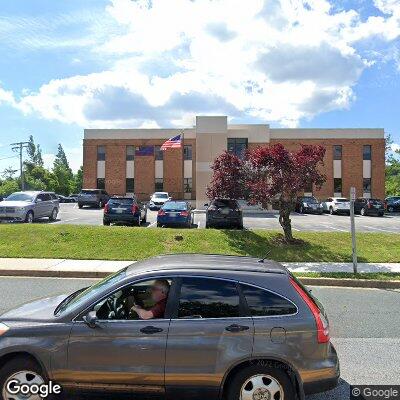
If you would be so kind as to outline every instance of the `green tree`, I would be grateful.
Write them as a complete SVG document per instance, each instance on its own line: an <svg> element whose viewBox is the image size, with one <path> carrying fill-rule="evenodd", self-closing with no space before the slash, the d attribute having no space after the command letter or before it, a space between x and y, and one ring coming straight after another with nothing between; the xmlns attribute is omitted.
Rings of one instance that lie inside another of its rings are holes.
<svg viewBox="0 0 400 400"><path fill-rule="evenodd" d="M387 196L400 195L400 150L396 150L389 158L386 164L386 179L385 183L386 193Z"/></svg>
<svg viewBox="0 0 400 400"><path fill-rule="evenodd" d="M56 183L55 191L60 194L69 195L74 185L74 176L69 164L67 157L63 148L61 144L59 144L57 153L54 162L52 171L55 177Z"/></svg>
<svg viewBox="0 0 400 400"><path fill-rule="evenodd" d="M81 190L83 186L83 167L82 165L74 176L73 183L71 190L74 193L79 193Z"/></svg>
<svg viewBox="0 0 400 400"><path fill-rule="evenodd" d="M0 195L1 197L5 197L9 195L14 192L19 191L19 185L18 180L14 179L10 180L6 180L1 183L0 184Z"/></svg>
<svg viewBox="0 0 400 400"><path fill-rule="evenodd" d="M12 168L14 167L9 166L2 171L1 175L4 179L8 180L12 180L14 177L14 176L18 171L19 170Z"/></svg>
<svg viewBox="0 0 400 400"><path fill-rule="evenodd" d="M32 135L30 135L27 150L28 158L28 162L38 166L43 166L44 165L41 148L39 144L37 145L35 144L34 139Z"/></svg>

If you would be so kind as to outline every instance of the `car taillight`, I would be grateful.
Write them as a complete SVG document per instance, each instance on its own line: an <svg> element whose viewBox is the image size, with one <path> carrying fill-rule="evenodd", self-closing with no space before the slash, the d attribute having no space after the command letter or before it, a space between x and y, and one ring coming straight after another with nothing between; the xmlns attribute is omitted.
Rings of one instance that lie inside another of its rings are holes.
<svg viewBox="0 0 400 400"><path fill-rule="evenodd" d="M325 343L329 342L330 338L329 331L329 324L327 320L323 314L318 307L305 291L290 277L290 281L292 285L306 303L313 315L316 322L317 328L317 339L318 343Z"/></svg>
<svg viewBox="0 0 400 400"><path fill-rule="evenodd" d="M138 212L139 210L139 209L138 205L134 204L133 204L131 208L132 215L133 214L134 214Z"/></svg>
<svg viewBox="0 0 400 400"><path fill-rule="evenodd" d="M367 202L367 207L370 208L372 207L372 205L370 201Z"/></svg>
<svg viewBox="0 0 400 400"><path fill-rule="evenodd" d="M159 217L160 216L162 216L166 215L165 211L162 209L161 208L158 212Z"/></svg>
<svg viewBox="0 0 400 400"><path fill-rule="evenodd" d="M189 215L188 211L181 211L180 214L182 216L187 217Z"/></svg>
<svg viewBox="0 0 400 400"><path fill-rule="evenodd" d="M107 214L109 211L109 207L108 202L104 207L104 214Z"/></svg>

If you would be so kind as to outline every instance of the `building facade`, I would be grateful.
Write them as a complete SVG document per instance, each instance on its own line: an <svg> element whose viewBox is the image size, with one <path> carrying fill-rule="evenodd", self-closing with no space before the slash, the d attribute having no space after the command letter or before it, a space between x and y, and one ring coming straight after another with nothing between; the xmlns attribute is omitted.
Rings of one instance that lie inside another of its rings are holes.
<svg viewBox="0 0 400 400"><path fill-rule="evenodd" d="M226 149L239 155L249 148L272 145L280 142L290 150L298 149L301 144L323 145L326 149L323 171L327 178L325 183L321 189L307 188L306 194L313 194L321 200L332 196L349 196L350 187L355 186L358 197L371 197L384 199L385 195L385 142L383 129L274 129L265 124L228 125L226 116L198 116L194 127L183 130L184 139L182 148L161 151L160 147L168 139L181 133L182 129L85 129L83 145L84 187L105 189L111 194L123 195L129 193L135 193L139 199L147 200L154 191L168 191L174 198L196 200L196 207L201 208L206 201L205 190L212 176L211 165L214 159Z"/></svg>

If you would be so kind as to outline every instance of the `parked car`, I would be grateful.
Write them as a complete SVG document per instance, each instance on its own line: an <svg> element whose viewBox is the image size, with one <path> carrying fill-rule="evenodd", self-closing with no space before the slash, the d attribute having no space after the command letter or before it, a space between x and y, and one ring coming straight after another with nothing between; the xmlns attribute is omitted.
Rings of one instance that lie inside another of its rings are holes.
<svg viewBox="0 0 400 400"><path fill-rule="evenodd" d="M323 212L323 207L321 203L313 196L300 196L302 197L298 197L295 206L295 211L301 213L305 213L322 214Z"/></svg>
<svg viewBox="0 0 400 400"><path fill-rule="evenodd" d="M81 208L86 205L94 207L102 208L108 201L110 197L108 193L104 190L100 189L82 189L78 197L78 207Z"/></svg>
<svg viewBox="0 0 400 400"><path fill-rule="evenodd" d="M69 196L67 196L56 194L56 195L58 198L60 203L73 203L74 201L74 199Z"/></svg>
<svg viewBox="0 0 400 400"><path fill-rule="evenodd" d="M166 226L185 226L191 229L192 223L192 210L191 206L188 202L184 201L167 201L161 208L158 212L157 219L157 227Z"/></svg>
<svg viewBox="0 0 400 400"><path fill-rule="evenodd" d="M76 194L70 194L70 196L69 196L74 202L78 202L78 196L80 195Z"/></svg>
<svg viewBox="0 0 400 400"><path fill-rule="evenodd" d="M322 202L323 210L324 212L328 212L332 215L333 214L345 214L350 215L350 201L346 198L335 197L331 197Z"/></svg>
<svg viewBox="0 0 400 400"><path fill-rule="evenodd" d="M127 223L134 224L138 226L147 221L147 209L145 205L137 200L134 196L126 197L112 196L104 207L103 225L109 225L112 223Z"/></svg>
<svg viewBox="0 0 400 400"><path fill-rule="evenodd" d="M25 191L23 192L15 192L0 202L0 221L15 221L31 223L40 218L47 217L52 221L56 221L59 209L59 201L56 195L52 192L36 191Z"/></svg>
<svg viewBox="0 0 400 400"><path fill-rule="evenodd" d="M390 196L385 199L386 209L389 212L399 212L400 210L400 196Z"/></svg>
<svg viewBox="0 0 400 400"><path fill-rule="evenodd" d="M239 229L243 229L243 213L239 204L237 200L231 199L214 199L209 204L205 204L206 210L206 228L217 227L235 227Z"/></svg>
<svg viewBox="0 0 400 400"><path fill-rule="evenodd" d="M277 262L244 257L187 254L157 257L136 263L89 287L71 294L37 300L0 315L0 393L9 394L8 383L17 376L21 384L54 380L66 391L91 391L105 393L114 391L166 393L168 398L212 399L226 398L231 400L250 399L304 399L304 395L335 388L340 374L338 355L330 339L328 319L322 305L286 268ZM140 319L134 310L143 307L158 317L151 319Z"/></svg>
<svg viewBox="0 0 400 400"><path fill-rule="evenodd" d="M384 202L378 199L359 198L355 200L354 205L354 212L363 216L372 215L376 215L382 217L384 214L385 207L384 206Z"/></svg>
<svg viewBox="0 0 400 400"><path fill-rule="evenodd" d="M172 200L173 199L169 196L168 192L156 192L151 196L150 201L148 207L152 210L158 210L168 201Z"/></svg>

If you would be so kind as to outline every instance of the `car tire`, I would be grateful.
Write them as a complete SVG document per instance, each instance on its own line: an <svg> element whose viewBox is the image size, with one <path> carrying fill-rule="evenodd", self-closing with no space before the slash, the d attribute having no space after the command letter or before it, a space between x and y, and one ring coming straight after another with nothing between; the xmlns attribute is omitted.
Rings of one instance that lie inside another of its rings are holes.
<svg viewBox="0 0 400 400"><path fill-rule="evenodd" d="M148 223L147 222L147 210L144 217L142 220L142 224Z"/></svg>
<svg viewBox="0 0 400 400"><path fill-rule="evenodd" d="M384 213L379 213L378 215L379 217L383 217L384 215Z"/></svg>
<svg viewBox="0 0 400 400"><path fill-rule="evenodd" d="M332 206L330 207L329 208L329 214L332 215L334 214L334 211Z"/></svg>
<svg viewBox="0 0 400 400"><path fill-rule="evenodd" d="M303 206L300 206L299 211L300 214L303 214L304 213L304 209Z"/></svg>
<svg viewBox="0 0 400 400"><path fill-rule="evenodd" d="M52 211L51 215L49 216L49 220L52 221L56 221L58 212L58 209L56 208L55 207Z"/></svg>
<svg viewBox="0 0 400 400"><path fill-rule="evenodd" d="M28 211L25 217L25 222L28 223L33 223L34 221L34 215L33 211Z"/></svg>
<svg viewBox="0 0 400 400"><path fill-rule="evenodd" d="M103 208L103 202L101 201L99 201L98 206L99 209Z"/></svg>
<svg viewBox="0 0 400 400"><path fill-rule="evenodd" d="M390 206L389 206L387 210L389 213L390 213L394 212L394 207Z"/></svg>
<svg viewBox="0 0 400 400"><path fill-rule="evenodd" d="M362 216L366 216L365 212L365 208L361 208L360 211L360 215Z"/></svg>
<svg viewBox="0 0 400 400"><path fill-rule="evenodd" d="M110 226L110 222L108 221L103 220L103 225L106 226Z"/></svg>
<svg viewBox="0 0 400 400"><path fill-rule="evenodd" d="M158 221L157 223L157 227L162 227L162 226Z"/></svg>
<svg viewBox="0 0 400 400"><path fill-rule="evenodd" d="M253 365L238 371L229 383L229 387L227 389L227 398L230 400L239 400L242 398L262 398L275 399L275 398L292 400L296 398L293 385L288 375L283 368L271 366ZM277 391L281 392L278 398L277 396Z"/></svg>
<svg viewBox="0 0 400 400"><path fill-rule="evenodd" d="M78 208L81 209L83 208L83 205L78 203Z"/></svg>
<svg viewBox="0 0 400 400"><path fill-rule="evenodd" d="M14 358L7 362L1 367L0 372L0 400L4 400L10 396L5 397L7 394L6 387L9 381L18 377L20 384L28 384L32 381L32 377L35 377L35 383L40 384L45 384L47 380L46 374L44 374L40 365L33 360L29 358L19 356Z"/></svg>

